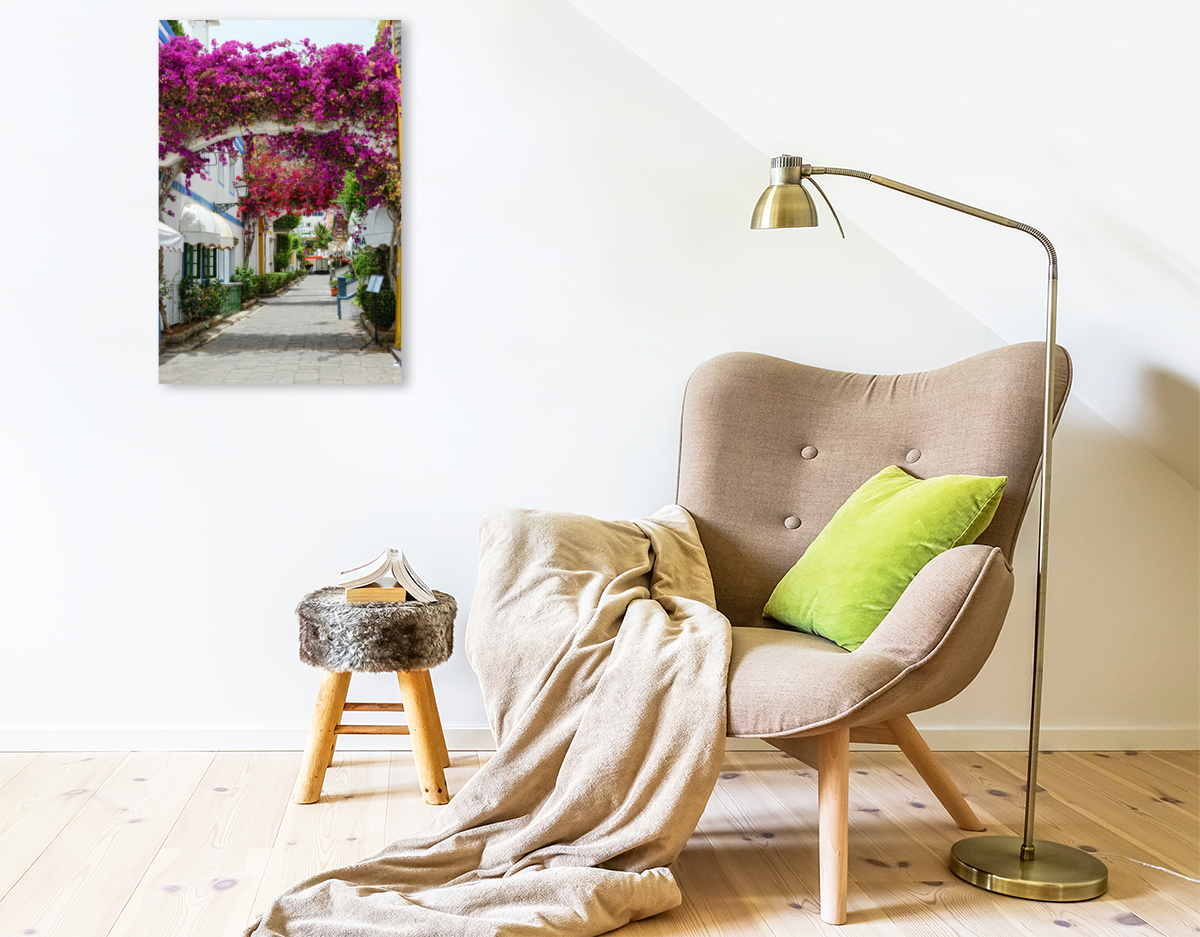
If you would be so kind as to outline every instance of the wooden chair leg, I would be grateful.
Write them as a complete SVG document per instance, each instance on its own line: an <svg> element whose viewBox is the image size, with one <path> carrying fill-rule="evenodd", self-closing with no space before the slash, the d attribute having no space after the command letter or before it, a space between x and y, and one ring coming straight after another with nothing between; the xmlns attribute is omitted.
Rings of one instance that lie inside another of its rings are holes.
<svg viewBox="0 0 1200 937"><path fill-rule="evenodd" d="M340 719L345 703L351 676L349 672L326 672L323 675L311 723L302 764L293 791L292 800L298 804L311 804L319 800L326 770L332 755L336 727Z"/></svg>
<svg viewBox="0 0 1200 937"><path fill-rule="evenodd" d="M429 804L445 804L450 801L442 763L445 749L444 738L439 743L440 731L440 721L436 713L436 703L426 671L396 671L401 692L415 759L418 777L421 784L424 801Z"/></svg>
<svg viewBox="0 0 1200 937"><path fill-rule="evenodd" d="M938 762L920 734L906 715L885 722L900 748L940 802L961 829L980 832L985 829L965 800L962 794Z"/></svg>
<svg viewBox="0 0 1200 937"><path fill-rule="evenodd" d="M330 738L329 747L329 755L326 761L326 765L327 769L332 766L336 747L337 737L336 731Z"/></svg>
<svg viewBox="0 0 1200 937"><path fill-rule="evenodd" d="M849 763L849 729L837 729L817 736L819 804L819 847L820 915L822 921L831 924L844 924L847 918Z"/></svg>
<svg viewBox="0 0 1200 937"><path fill-rule="evenodd" d="M436 705L436 699L433 689L430 672L429 670L421 671L429 698L433 702L431 713L434 722L435 740L439 746L440 762L443 767L447 768L451 766L451 762L445 741L444 732L440 718L440 714Z"/></svg>

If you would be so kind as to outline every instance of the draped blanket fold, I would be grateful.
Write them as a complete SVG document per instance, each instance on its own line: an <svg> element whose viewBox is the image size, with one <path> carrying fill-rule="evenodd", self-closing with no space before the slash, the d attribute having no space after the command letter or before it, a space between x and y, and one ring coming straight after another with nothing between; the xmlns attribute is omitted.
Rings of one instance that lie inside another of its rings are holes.
<svg viewBox="0 0 1200 937"><path fill-rule="evenodd" d="M248 931L246 937L517 937L521 935L595 935L677 906L682 896L668 867L693 833L716 779L724 749L730 624L716 609L708 566L692 518L676 505L641 520L610 522L572 514L521 510L495 511L482 521L480 574L467 628L467 655L479 679L498 746L495 756L456 794L431 825L357 864L317 875L286 891Z"/></svg>

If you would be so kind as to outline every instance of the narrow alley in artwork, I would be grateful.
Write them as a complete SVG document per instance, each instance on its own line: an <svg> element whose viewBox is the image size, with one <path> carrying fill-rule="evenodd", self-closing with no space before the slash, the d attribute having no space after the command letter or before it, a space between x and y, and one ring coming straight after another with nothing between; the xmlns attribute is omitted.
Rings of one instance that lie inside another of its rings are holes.
<svg viewBox="0 0 1200 937"><path fill-rule="evenodd" d="M277 295L265 299L206 342L198 335L197 342L180 351L165 350L159 358L159 382L168 384L400 384L401 374L397 351L375 344L362 348L372 338L360 321L361 308L344 298L339 319L337 298L331 297L326 276L303 277Z"/></svg>

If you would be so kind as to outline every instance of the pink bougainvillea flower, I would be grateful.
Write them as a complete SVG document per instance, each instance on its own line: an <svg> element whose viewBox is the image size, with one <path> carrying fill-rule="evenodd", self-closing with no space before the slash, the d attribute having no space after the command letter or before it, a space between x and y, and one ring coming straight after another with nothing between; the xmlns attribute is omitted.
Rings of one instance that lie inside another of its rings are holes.
<svg viewBox="0 0 1200 937"><path fill-rule="evenodd" d="M319 48L310 40L273 42L260 47L234 41L207 46L186 37L177 37L159 48L159 160L178 153L171 177L183 176L185 186L204 169L209 152L226 164L240 157L232 138L204 146L201 142L258 122L269 121L294 128L290 134L248 138L244 177L252 192L243 204L249 214L277 211L285 206L326 208L340 189L347 168L355 173L369 206L385 203L399 212L400 178L394 155L398 137L394 109L401 99L389 24L369 50L348 43ZM323 125L324 134L302 129L307 124Z"/></svg>

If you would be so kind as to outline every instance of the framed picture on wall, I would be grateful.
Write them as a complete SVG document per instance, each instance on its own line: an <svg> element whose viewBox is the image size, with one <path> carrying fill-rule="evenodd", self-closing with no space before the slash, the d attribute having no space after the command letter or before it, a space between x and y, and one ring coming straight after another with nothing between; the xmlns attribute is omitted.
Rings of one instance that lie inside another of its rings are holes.
<svg viewBox="0 0 1200 937"><path fill-rule="evenodd" d="M158 318L159 384L395 384L401 381L401 27L397 20L159 20Z"/></svg>

